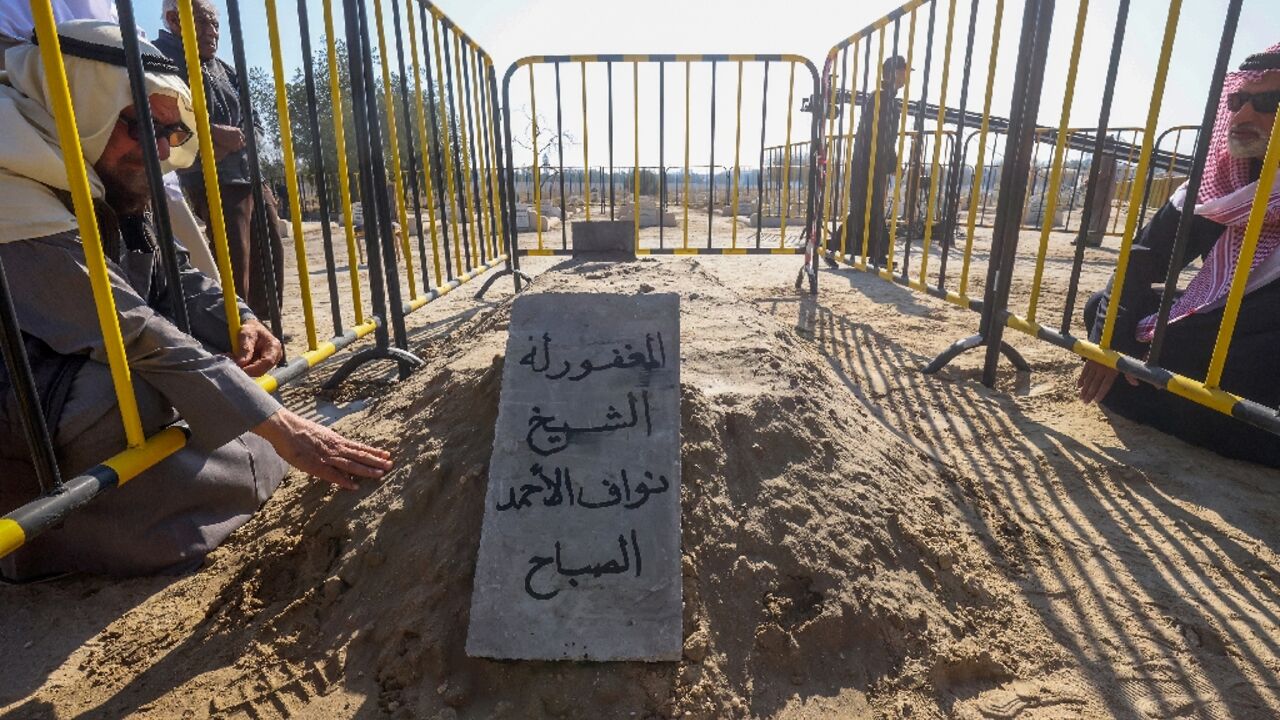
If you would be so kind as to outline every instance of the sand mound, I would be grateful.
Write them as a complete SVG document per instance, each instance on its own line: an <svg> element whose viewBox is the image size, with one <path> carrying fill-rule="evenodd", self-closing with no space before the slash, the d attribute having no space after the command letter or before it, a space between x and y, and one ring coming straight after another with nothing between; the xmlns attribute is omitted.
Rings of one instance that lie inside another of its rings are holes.
<svg viewBox="0 0 1280 720"><path fill-rule="evenodd" d="M677 263L578 264L544 274L529 292L595 288L627 293L670 291L682 294L684 659L678 663L516 663L467 658L463 651L487 471L500 389L508 305L473 320L429 352L431 364L340 429L395 449L399 467L382 485L356 495L334 494L294 476L278 499L214 556L204 572L217 596L170 599L170 612L204 607L179 629L181 641L153 630L140 614L89 654L103 681L144 659L150 665L97 708L111 716L140 711L272 717L308 706L323 716L389 714L407 717L843 717L891 707L925 716L947 714L952 704L1049 662L1051 653L1022 636L1024 605L982 548L949 495L950 473L876 420L794 330L742 299L691 260Z"/></svg>

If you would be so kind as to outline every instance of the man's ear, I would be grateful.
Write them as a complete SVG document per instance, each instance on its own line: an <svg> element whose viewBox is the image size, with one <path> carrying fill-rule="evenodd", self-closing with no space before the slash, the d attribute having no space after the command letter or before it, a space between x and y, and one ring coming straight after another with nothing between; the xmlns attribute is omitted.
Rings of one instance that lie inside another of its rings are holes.
<svg viewBox="0 0 1280 720"><path fill-rule="evenodd" d="M179 12L175 10L172 10L165 13L165 20L168 30L175 33L180 34L180 17Z"/></svg>

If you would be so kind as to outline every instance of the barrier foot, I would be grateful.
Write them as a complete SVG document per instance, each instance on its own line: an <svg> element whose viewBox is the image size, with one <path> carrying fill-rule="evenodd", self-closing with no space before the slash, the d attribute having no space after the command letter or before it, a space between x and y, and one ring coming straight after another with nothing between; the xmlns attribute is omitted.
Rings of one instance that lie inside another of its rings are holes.
<svg viewBox="0 0 1280 720"><path fill-rule="evenodd" d="M955 342L922 370L923 374L935 374L964 352L977 347L985 346L987 343L980 333ZM1000 352L1005 355L1019 372L1030 372L1030 366L1017 350L1001 339L1000 344Z"/></svg>
<svg viewBox="0 0 1280 720"><path fill-rule="evenodd" d="M810 262L806 259L799 271L796 278L794 287L796 291L801 291L804 280L808 278L809 294L816 295L818 291L817 282L817 276Z"/></svg>
<svg viewBox="0 0 1280 720"><path fill-rule="evenodd" d="M426 363L411 352L392 347L383 348L375 347L359 351L346 360L321 387L326 390L334 390L360 366L367 362L385 359L397 361L401 369L400 379L404 379L408 375L404 368L417 369Z"/></svg>
<svg viewBox="0 0 1280 720"><path fill-rule="evenodd" d="M503 269L487 278L475 295L474 299L479 300L498 279L508 275L514 275L523 280L525 284L532 284L532 278L521 270L504 269Z"/></svg>

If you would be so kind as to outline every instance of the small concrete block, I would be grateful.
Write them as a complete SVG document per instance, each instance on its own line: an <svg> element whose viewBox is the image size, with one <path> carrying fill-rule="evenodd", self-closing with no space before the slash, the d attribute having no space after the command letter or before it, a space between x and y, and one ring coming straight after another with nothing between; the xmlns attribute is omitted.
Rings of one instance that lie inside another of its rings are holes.
<svg viewBox="0 0 1280 720"><path fill-rule="evenodd" d="M626 254L634 258L634 227L631 221L593 221L575 221L571 223L573 249L574 255L606 253L613 254Z"/></svg>

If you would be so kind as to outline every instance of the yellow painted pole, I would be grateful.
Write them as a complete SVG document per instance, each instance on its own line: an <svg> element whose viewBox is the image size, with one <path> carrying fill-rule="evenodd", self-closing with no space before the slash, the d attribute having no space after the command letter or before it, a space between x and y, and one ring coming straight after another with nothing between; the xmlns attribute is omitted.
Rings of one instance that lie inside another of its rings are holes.
<svg viewBox="0 0 1280 720"><path fill-rule="evenodd" d="M531 132L533 159L532 177L533 181L533 201L535 212L537 239L537 247L538 251L543 251L542 218L540 196L539 160L537 148L537 138L538 132L537 123L536 98L533 65L529 64L530 99L531 105Z"/></svg>
<svg viewBox="0 0 1280 720"><path fill-rule="evenodd" d="M416 22L413 11L407 12L414 81L419 144L422 161L422 169L425 182L424 187L426 198L428 223L431 238L435 283L437 287L443 284L439 246L434 193L430 155L428 146L425 113L425 106L422 89L420 64L418 51L419 47L416 34ZM331 80L336 80L336 74L331 71ZM326 8L329 0L325 0ZM422 51L426 51L425 43ZM332 61L332 50L330 56Z"/></svg>
<svg viewBox="0 0 1280 720"><path fill-rule="evenodd" d="M276 14L275 0L266 0L266 11L269 39L275 83L276 103L287 192L290 203L296 264L308 346L308 350L317 350L318 340L315 325L301 216L302 212L291 133L291 125L285 85L284 71L280 48L278 21Z"/></svg>
<svg viewBox="0 0 1280 720"><path fill-rule="evenodd" d="M852 156L856 135L856 114L854 110L857 104L851 101L857 96L857 81L859 65L859 42L855 42L850 49L853 58L852 71L849 77L850 95L850 111L848 127L849 131L848 136L843 139L845 152L842 191L842 196L839 203L840 215L844 218L841 224L841 232L838 261L847 262L846 256L848 232L848 218L852 197L852 192L849 187L852 176Z"/></svg>
<svg viewBox="0 0 1280 720"><path fill-rule="evenodd" d="M903 193L901 186L903 171L901 159L904 155L909 114L908 109L911 85L911 72L908 71L904 82L902 111L900 115L896 156L898 160L895 171L889 236L885 267L882 273L886 278L892 276L895 258L896 234L898 226L900 198ZM908 69L912 67L916 31L917 13L914 7L910 13L906 62ZM998 4L1002 4L1003 0L997 0Z"/></svg>
<svg viewBox="0 0 1280 720"><path fill-rule="evenodd" d="M453 235L455 276L462 276L462 256L454 176L454 171L450 146L450 117L447 111L443 55L438 19L433 13L432 24L433 36L436 53L437 96L439 107L439 121L442 126L438 134L441 144L441 154L444 159L446 188L447 188L449 220Z"/></svg>
<svg viewBox="0 0 1280 720"><path fill-rule="evenodd" d="M404 181L400 153L395 107L395 100L389 65L389 58L385 36L381 0L374 0L375 25L378 37L378 43L388 130L390 142L396 204L400 223L399 236L400 249L404 257L406 273L411 301L416 300L418 283L415 273L409 237L408 217L405 199Z"/></svg>
<svg viewBox="0 0 1280 720"><path fill-rule="evenodd" d="M789 214L789 173L791 162L791 149L792 109L794 98L794 83L796 62L792 61L790 65L788 97L786 107L786 138L784 148L782 183L782 211L780 215L780 231L779 248L785 247L786 231L786 224Z"/></svg>
<svg viewBox="0 0 1280 720"><path fill-rule="evenodd" d="M639 83L638 72L638 62L633 61L633 131L634 161L633 182L634 190L633 205L634 249L638 252L640 248L640 210L639 206L640 192L639 157L639 128L638 87Z"/></svg>
<svg viewBox="0 0 1280 720"><path fill-rule="evenodd" d="M1088 12L1089 0L1080 0L1076 28L1069 65L1062 112L1051 166L1040 239L1026 321L1035 323L1036 315L1053 216L1056 210L1058 189L1060 185L1067 137L1069 133L1069 122L1086 20Z"/></svg>
<svg viewBox="0 0 1280 720"><path fill-rule="evenodd" d="M1145 186L1145 173L1152 151L1153 132L1159 115L1166 82L1170 56L1172 52L1182 0L1171 0L1159 59L1157 63L1152 96L1136 175L1129 201L1129 210L1112 286L1113 296L1118 298L1123 288L1131 247L1137 228L1138 212L1133 211L1139 207ZM1119 303L1111 301L1108 305L1100 344L1103 349L1110 349Z"/></svg>
<svg viewBox="0 0 1280 720"><path fill-rule="evenodd" d="M485 239L493 235L488 216L490 209L488 195L483 191L485 187L484 177L483 128L479 110L479 84L477 75L468 109L475 129L471 142L472 155L467 168L474 168L475 186L478 189L476 203L478 243L481 248L485 248ZM475 67L476 52L471 52L470 69L474 73ZM474 263L478 266L482 265L480 253L472 256ZM470 43L463 43L463 49L470 47ZM460 61L463 55L459 55Z"/></svg>
<svg viewBox="0 0 1280 720"><path fill-rule="evenodd" d="M495 222L495 232L493 236L493 244L494 248L493 257L497 257L502 254L504 231L504 222L503 217L505 208L501 207L502 204L497 171L497 163L498 151L497 142L498 136L494 125L498 110L489 106L489 94L485 91L482 95L482 105L486 119L485 130L489 138L489 176L492 201L497 202L500 206L494 214ZM486 55L482 60L482 70L486 79L493 66Z"/></svg>
<svg viewBox="0 0 1280 720"><path fill-rule="evenodd" d="M471 160L466 119L467 109L462 70L464 63L461 50L461 44L458 35L454 32L453 41L456 61L454 66L456 85L458 96L458 122L459 147L462 154L461 160L463 175L463 184L462 193L471 228L470 236L471 252L471 261L474 267L479 265L478 237L482 232L482 226L477 217L477 209L470 190L472 182Z"/></svg>
<svg viewBox="0 0 1280 720"><path fill-rule="evenodd" d="M690 181L690 99L691 63L686 60L685 125L685 132L683 194L683 249L687 250L689 246L689 203Z"/></svg>
<svg viewBox="0 0 1280 720"><path fill-rule="evenodd" d="M871 75L876 81L873 105L873 119L869 157L866 196L862 249L860 260L857 264L858 269L865 269L869 252L870 219L871 217L878 144L878 135L880 118L881 92L883 83L884 41L884 30L883 25L878 32L878 39L879 43L877 63Z"/></svg>
<svg viewBox="0 0 1280 720"><path fill-rule="evenodd" d="M585 218L589 223L591 219L591 206L590 193L591 189L588 153L589 140L588 131L588 110L586 70L586 62L580 62L581 75L581 95L583 122L583 145L585 209Z"/></svg>
<svg viewBox="0 0 1280 720"><path fill-rule="evenodd" d="M348 267L356 325L364 324L364 317L361 294L358 254L353 221L352 201L349 182L341 90L339 84L339 72L331 4L331 0L324 0L323 7L327 48L327 59L335 136L335 150L337 158L339 189L346 236Z"/></svg>
<svg viewBox="0 0 1280 720"><path fill-rule="evenodd" d="M83 248L96 311L103 338L104 347L128 447L141 447L146 440L139 413L98 227L74 111L72 104L51 4L43 0L31 0L31 7L49 94ZM178 4L185 19L191 21L190 0ZM207 113L202 141L208 143ZM232 339L234 348L237 335L233 330ZM236 308L232 294L231 308Z"/></svg>
<svg viewBox="0 0 1280 720"><path fill-rule="evenodd" d="M979 147L971 189L969 214L966 233L966 242L959 285L959 295L966 298L979 203L984 171L984 164L994 84L998 60L999 44L1003 18L1004 0L996 0L992 40L988 64L988 75L984 98L983 112L979 135Z"/></svg>
<svg viewBox="0 0 1280 720"><path fill-rule="evenodd" d="M934 225L934 212L937 205L940 180L940 164L950 70L953 39L954 22L956 11L956 0L950 0L948 11L947 29L945 38L941 85L938 103L938 113L935 121L934 138L930 176L930 189L926 208L924 236L918 277L921 284L925 284Z"/></svg>
<svg viewBox="0 0 1280 720"><path fill-rule="evenodd" d="M1215 389L1219 386L1256 251L1257 244L1262 230L1277 172L1280 168L1280 122L1273 127L1268 146L1235 271L1225 304L1223 317L1216 340L1205 383L1210 388ZM1194 204L1194 198L1187 201Z"/></svg>
<svg viewBox="0 0 1280 720"><path fill-rule="evenodd" d="M740 163L741 125L743 62L738 60L736 115L735 152L732 198L731 204L732 208L732 215L731 248L736 249L737 245L739 197Z"/></svg>
<svg viewBox="0 0 1280 720"><path fill-rule="evenodd" d="M235 351L239 346L240 319L234 280L231 267L226 229L215 162L205 162L198 160L201 164L203 178L205 185L211 234L217 254L217 262L223 294L223 303L230 336L230 347ZM196 38L192 5L192 0L179 0L178 4L183 43L196 118L199 143L199 155L201 159L214 157L211 129ZM38 0L33 0L33 6L40 4Z"/></svg>
<svg viewBox="0 0 1280 720"><path fill-rule="evenodd" d="M1121 199L1128 191L1130 187L1131 178L1123 178L1118 181L1112 200L1117 201ZM1134 149L1136 143L1131 142L1126 157L1126 165L1131 170ZM1112 220L1111 225L1111 232L1115 232L1115 228L1119 221L1118 213ZM1137 129L1129 129L1134 134L1136 141ZM1150 127L1154 132L1154 125ZM1120 135L1117 132L1117 141Z"/></svg>

